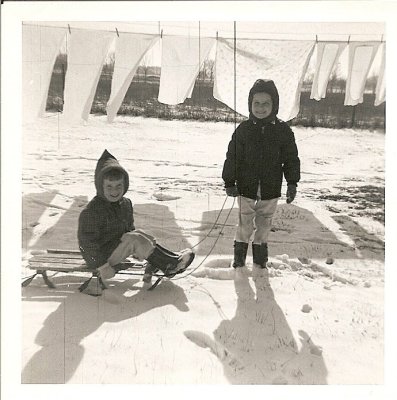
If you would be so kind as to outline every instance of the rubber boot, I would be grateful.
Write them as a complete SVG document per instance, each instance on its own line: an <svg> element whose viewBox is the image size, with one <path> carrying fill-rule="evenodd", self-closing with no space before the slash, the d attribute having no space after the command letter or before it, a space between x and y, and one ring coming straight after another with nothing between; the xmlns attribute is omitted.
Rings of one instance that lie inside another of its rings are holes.
<svg viewBox="0 0 397 400"><path fill-rule="evenodd" d="M244 267L245 265L246 258L248 247L248 243L242 242L234 241L234 256L233 265L232 263L233 268L237 268Z"/></svg>
<svg viewBox="0 0 397 400"><path fill-rule="evenodd" d="M153 267L148 261L144 272L143 279L142 279L144 283L151 283L152 278L153 274L157 272L158 271L157 268Z"/></svg>
<svg viewBox="0 0 397 400"><path fill-rule="evenodd" d="M263 268L267 268L266 264L268 260L268 248L267 243L255 244L253 243L252 245L253 263L257 265L258 267Z"/></svg>
<svg viewBox="0 0 397 400"><path fill-rule="evenodd" d="M147 257L147 261L151 264L153 268L161 270L165 276L170 277L182 272L189 266L194 259L195 255L191 249L185 249L178 253L175 253L157 244L152 253Z"/></svg>

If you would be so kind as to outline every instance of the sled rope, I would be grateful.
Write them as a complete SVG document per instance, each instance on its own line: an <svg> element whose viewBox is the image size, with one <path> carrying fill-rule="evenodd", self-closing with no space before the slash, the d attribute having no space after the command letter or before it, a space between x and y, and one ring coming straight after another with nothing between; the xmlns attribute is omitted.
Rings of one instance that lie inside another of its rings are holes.
<svg viewBox="0 0 397 400"><path fill-rule="evenodd" d="M197 243L193 246L189 248L192 249L196 247L201 243L208 237L215 227L216 226L220 216L223 210L228 197L229 196L226 196L222 206L214 223L208 233ZM226 224L226 221L225 222Z"/></svg>
<svg viewBox="0 0 397 400"><path fill-rule="evenodd" d="M189 272L182 276L170 278L172 280L178 280L186 277L190 275L198 269L206 260L212 252L216 245L219 239L223 232L223 230L229 217L231 212L234 208L235 198L233 198L233 203L231 208L230 208L225 220L219 233L211 248L207 254L204 258L199 264L198 266L192 269Z"/></svg>
<svg viewBox="0 0 397 400"><path fill-rule="evenodd" d="M234 207L235 202L235 198L233 198L233 203L227 215L225 220L222 225L221 229L213 244L211 248L207 254L204 258L199 264L199 265L189 271L189 272L182 276L176 277L170 277L169 280L178 280L186 277L190 275L198 269L206 260L210 255L215 247L219 239L223 232L224 227L225 227L230 214ZM197 246L205 240L216 226L221 214L224 209L225 204L227 200L228 196L226 196L223 204L221 208L215 221L210 230L203 239L199 241L196 245L193 246L189 249L192 249ZM157 278L156 282L147 290L153 290L161 281L166 275L153 274L152 276L156 276ZM143 275L141 274L135 274L136 275ZM135 275L132 272L131 275Z"/></svg>

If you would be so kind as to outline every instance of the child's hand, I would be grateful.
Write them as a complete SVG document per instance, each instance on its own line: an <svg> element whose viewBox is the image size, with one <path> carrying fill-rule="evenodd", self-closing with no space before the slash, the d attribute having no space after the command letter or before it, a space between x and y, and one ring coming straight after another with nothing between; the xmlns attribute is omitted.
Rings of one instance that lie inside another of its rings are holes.
<svg viewBox="0 0 397 400"><path fill-rule="evenodd" d="M294 184L288 184L287 189L286 195L287 199L286 198L286 203L289 204L295 199L297 191L297 186Z"/></svg>
<svg viewBox="0 0 397 400"><path fill-rule="evenodd" d="M234 185L235 186L227 187L225 188L227 196L236 197L239 195L237 187Z"/></svg>

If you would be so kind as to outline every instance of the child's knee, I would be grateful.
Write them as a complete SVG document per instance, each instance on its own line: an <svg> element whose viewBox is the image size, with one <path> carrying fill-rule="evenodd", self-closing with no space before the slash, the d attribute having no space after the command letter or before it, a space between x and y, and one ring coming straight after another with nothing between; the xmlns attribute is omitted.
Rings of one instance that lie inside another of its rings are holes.
<svg viewBox="0 0 397 400"><path fill-rule="evenodd" d="M154 249L156 244L152 240L141 233L133 231L135 232L129 232L129 235L126 236L126 240L129 240L130 248L133 249L133 256L140 260L146 259Z"/></svg>
<svg viewBox="0 0 397 400"><path fill-rule="evenodd" d="M137 235L133 232L127 232L123 234L120 240L122 241L120 242L131 242L135 240Z"/></svg>
<svg viewBox="0 0 397 400"><path fill-rule="evenodd" d="M151 235L142 230L138 229L139 230L135 230L134 233L140 234L150 241L151 241L154 246L156 244L156 242L155 238Z"/></svg>

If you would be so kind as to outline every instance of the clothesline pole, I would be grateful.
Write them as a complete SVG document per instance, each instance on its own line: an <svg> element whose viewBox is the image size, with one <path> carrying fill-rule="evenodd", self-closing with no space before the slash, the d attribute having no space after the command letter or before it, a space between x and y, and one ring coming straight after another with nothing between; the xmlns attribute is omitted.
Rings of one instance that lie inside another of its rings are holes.
<svg viewBox="0 0 397 400"><path fill-rule="evenodd" d="M236 131L236 21L234 21L234 72L234 135ZM236 134L235 147L235 176L237 176L237 136ZM239 206L239 211L241 214L241 210ZM240 217L241 219L241 215L240 213Z"/></svg>
<svg viewBox="0 0 397 400"><path fill-rule="evenodd" d="M236 21L234 21L234 127L236 131Z"/></svg>
<svg viewBox="0 0 397 400"><path fill-rule="evenodd" d="M62 106L64 103L64 99L65 83L65 78L66 74L65 70L65 66L62 62L61 66L62 70ZM58 106L59 109L60 105L60 103Z"/></svg>
<svg viewBox="0 0 397 400"><path fill-rule="evenodd" d="M199 35L198 40L199 58L198 73L198 86L199 92L198 94L199 98L199 102L200 110L201 112L201 87L200 76L201 58L201 25L199 20L198 22L198 31Z"/></svg>
<svg viewBox="0 0 397 400"><path fill-rule="evenodd" d="M58 121L57 121L58 123L58 152L60 149L60 136L59 121L59 117L60 111L59 109L57 113L58 115L57 114L58 119L57 117Z"/></svg>
<svg viewBox="0 0 397 400"><path fill-rule="evenodd" d="M356 114L356 106L355 104L352 108L351 124L351 128L350 126L351 130L353 128L355 124Z"/></svg>

